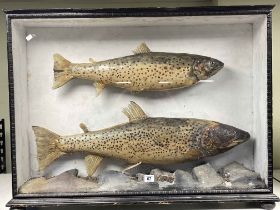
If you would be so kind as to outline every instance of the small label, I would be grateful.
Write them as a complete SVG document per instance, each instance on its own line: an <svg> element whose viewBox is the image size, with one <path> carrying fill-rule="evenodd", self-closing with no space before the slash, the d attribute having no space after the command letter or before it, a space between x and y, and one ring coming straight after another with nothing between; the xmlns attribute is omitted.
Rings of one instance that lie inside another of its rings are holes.
<svg viewBox="0 0 280 210"><path fill-rule="evenodd" d="M154 182L154 175L144 175L144 182Z"/></svg>
<svg viewBox="0 0 280 210"><path fill-rule="evenodd" d="M36 37L36 34L30 34L26 36L26 40L29 41L35 37Z"/></svg>

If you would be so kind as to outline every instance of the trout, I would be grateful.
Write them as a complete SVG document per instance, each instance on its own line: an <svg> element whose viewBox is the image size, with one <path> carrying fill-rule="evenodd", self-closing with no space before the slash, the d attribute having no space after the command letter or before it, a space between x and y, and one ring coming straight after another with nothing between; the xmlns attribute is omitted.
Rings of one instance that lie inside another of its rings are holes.
<svg viewBox="0 0 280 210"><path fill-rule="evenodd" d="M104 157L119 159L124 160L128 163L133 165L127 168L143 163L148 164L169 164L201 159L202 158L215 155L226 151L248 140L250 137L249 133L240 129L224 124L213 121L199 119L185 118L168 118L158 117L156 118L148 117L138 104L134 102L130 102L129 106L123 109L123 113L128 117L129 122L105 129L94 131L88 131L87 127L83 124L80 125L84 132L80 134L65 136L61 136L41 127L33 126L37 144L37 156L40 170L43 170L55 160L63 155L75 152L83 152L88 154L85 158L87 169L89 176L93 174Z"/></svg>
<svg viewBox="0 0 280 210"><path fill-rule="evenodd" d="M91 63L72 63L60 55L58 54L54 54L54 78L53 89L59 88L74 78L85 79L94 81L98 96L107 85L113 86L126 89L130 91L157 91L175 89L192 86L196 84L201 80L205 80L218 72L224 65L221 61L208 57L199 55L183 53L153 52L149 49L145 43L143 43L135 49L133 55L97 62L90 58Z"/></svg>

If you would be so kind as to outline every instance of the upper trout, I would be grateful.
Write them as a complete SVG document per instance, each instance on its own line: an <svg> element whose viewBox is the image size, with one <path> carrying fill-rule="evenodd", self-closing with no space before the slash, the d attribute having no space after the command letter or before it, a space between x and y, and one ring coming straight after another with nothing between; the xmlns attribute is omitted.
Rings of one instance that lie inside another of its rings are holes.
<svg viewBox="0 0 280 210"><path fill-rule="evenodd" d="M147 163L148 164L168 164L193 160L197 160L201 158L215 155L226 151L239 144L244 142L250 138L249 133L234 127L213 121L199 119L185 118L154 118L148 117L140 107L132 101L127 108L123 109L123 113L129 118L129 122L112 127L96 131L88 131L85 125L80 124L85 133L67 136L60 136L44 128L34 126L33 129L36 136L38 158L40 170L42 170L62 155L74 152L85 152L90 154L85 158L89 176L93 174L103 157L108 157L125 160L127 162L133 164Z"/></svg>
<svg viewBox="0 0 280 210"><path fill-rule="evenodd" d="M95 82L97 92L99 95L106 85L108 85L126 89L132 91L157 91L188 87L196 84L201 80L205 80L218 72L224 65L221 61L208 57L199 55L183 53L151 52L145 43L143 43L135 49L133 55L97 62L91 59L91 63L72 63L58 54L54 54L54 80L53 89L60 87L72 79L77 78L91 80Z"/></svg>

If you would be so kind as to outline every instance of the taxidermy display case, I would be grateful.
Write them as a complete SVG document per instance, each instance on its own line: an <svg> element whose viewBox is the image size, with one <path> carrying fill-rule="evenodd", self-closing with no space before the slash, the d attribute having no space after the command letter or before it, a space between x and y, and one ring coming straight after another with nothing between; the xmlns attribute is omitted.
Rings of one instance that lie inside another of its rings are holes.
<svg viewBox="0 0 280 210"><path fill-rule="evenodd" d="M8 32L8 59L11 129L13 198L7 205L12 208L22 208L33 206L124 204L211 202L256 202L272 204L279 199L273 194L272 177L272 114L271 13L273 6L257 6L203 7L194 8L78 9L17 10L6 11Z"/></svg>

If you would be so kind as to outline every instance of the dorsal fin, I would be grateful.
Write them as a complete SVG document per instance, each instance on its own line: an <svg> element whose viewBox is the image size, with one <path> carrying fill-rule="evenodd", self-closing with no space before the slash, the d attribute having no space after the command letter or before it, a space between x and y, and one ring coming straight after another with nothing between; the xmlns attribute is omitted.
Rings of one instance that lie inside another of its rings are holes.
<svg viewBox="0 0 280 210"><path fill-rule="evenodd" d="M133 51L134 54L148 53L151 52L151 51L147 45L145 44L147 43L142 42L144 43L142 43L134 50Z"/></svg>
<svg viewBox="0 0 280 210"><path fill-rule="evenodd" d="M124 108L122 112L128 117L129 121L130 122L139 120L144 119L148 117L139 105L132 101L130 101L130 104L125 108Z"/></svg>

